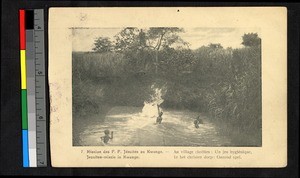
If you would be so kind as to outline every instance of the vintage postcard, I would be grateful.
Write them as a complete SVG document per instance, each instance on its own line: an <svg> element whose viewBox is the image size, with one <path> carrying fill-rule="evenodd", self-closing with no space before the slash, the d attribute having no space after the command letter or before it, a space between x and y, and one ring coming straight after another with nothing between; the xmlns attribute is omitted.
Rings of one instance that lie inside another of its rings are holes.
<svg viewBox="0 0 300 178"><path fill-rule="evenodd" d="M285 167L287 163L287 9L282 7L158 7L154 8L49 8L49 63L50 109L50 138L52 166L57 167Z"/></svg>

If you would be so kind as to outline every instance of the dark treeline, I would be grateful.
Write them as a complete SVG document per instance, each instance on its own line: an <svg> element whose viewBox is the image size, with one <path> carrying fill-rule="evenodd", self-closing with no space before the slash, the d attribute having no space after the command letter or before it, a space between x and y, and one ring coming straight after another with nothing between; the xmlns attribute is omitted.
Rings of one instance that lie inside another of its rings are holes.
<svg viewBox="0 0 300 178"><path fill-rule="evenodd" d="M109 106L137 106L142 107L144 102L148 100L153 92L151 85L164 89L163 102L162 107L176 109L187 109L207 114L211 120L219 125L222 133L230 135L238 144L261 146L261 50L260 39L255 33L245 34L241 42L245 46L239 49L223 48L221 44L212 44L193 50L189 49L188 44L183 41L178 34L184 31L179 28L151 28L147 30L140 30L136 28L126 28L116 35L116 41L100 37L95 40L94 52L73 52L73 114L80 115L86 115L106 112Z"/></svg>

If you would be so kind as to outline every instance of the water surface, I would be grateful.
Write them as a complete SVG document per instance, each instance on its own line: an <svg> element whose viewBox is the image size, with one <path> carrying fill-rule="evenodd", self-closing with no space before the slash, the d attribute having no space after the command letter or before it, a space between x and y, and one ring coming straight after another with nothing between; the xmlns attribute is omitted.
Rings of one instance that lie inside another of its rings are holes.
<svg viewBox="0 0 300 178"><path fill-rule="evenodd" d="M119 146L216 146L229 145L231 140L219 134L214 125L206 117L199 115L204 120L204 124L200 125L200 128L195 128L193 123L195 118L200 114L186 110L180 111L168 110L164 110L163 119L162 124L155 124L156 117L147 116L142 113L142 108L132 107L113 107L106 115L104 119L102 118L97 119L96 115L94 119L85 118L78 130L76 141L78 145L85 146L98 146L102 145ZM103 131L107 129L114 132L114 137L108 144L104 144L99 137L105 136Z"/></svg>

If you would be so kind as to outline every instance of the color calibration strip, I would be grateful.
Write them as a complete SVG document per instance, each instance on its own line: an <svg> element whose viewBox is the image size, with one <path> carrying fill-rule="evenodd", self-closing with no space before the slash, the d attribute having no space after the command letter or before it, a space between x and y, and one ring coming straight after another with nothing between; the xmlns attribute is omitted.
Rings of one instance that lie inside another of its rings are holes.
<svg viewBox="0 0 300 178"><path fill-rule="evenodd" d="M28 139L28 130L27 111L27 101L26 72L26 43L25 24L25 10L21 10L20 9L19 14L20 42L20 55L21 75L21 96L22 124L22 129L23 149L23 167L29 167L29 158Z"/></svg>
<svg viewBox="0 0 300 178"><path fill-rule="evenodd" d="M21 93L22 115L22 127L23 149L23 167L43 167L47 166L46 155L47 155L46 148L46 119L45 74L44 42L44 18L42 8L37 10L19 10L20 28L20 53L21 75Z"/></svg>

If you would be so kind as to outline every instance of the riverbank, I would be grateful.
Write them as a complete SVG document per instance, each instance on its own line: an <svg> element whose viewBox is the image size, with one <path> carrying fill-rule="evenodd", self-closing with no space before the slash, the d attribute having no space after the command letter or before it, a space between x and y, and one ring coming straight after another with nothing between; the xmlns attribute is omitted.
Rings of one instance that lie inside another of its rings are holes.
<svg viewBox="0 0 300 178"><path fill-rule="evenodd" d="M232 126L229 122L228 124L225 120L223 121L220 119L214 119L214 117L208 114L203 114L206 118L210 118L210 122L217 126L216 127L219 133L231 139L231 141L232 145L222 145L225 146L231 146L233 145L237 147L261 147L262 145L262 130L242 130L242 128L238 126Z"/></svg>

